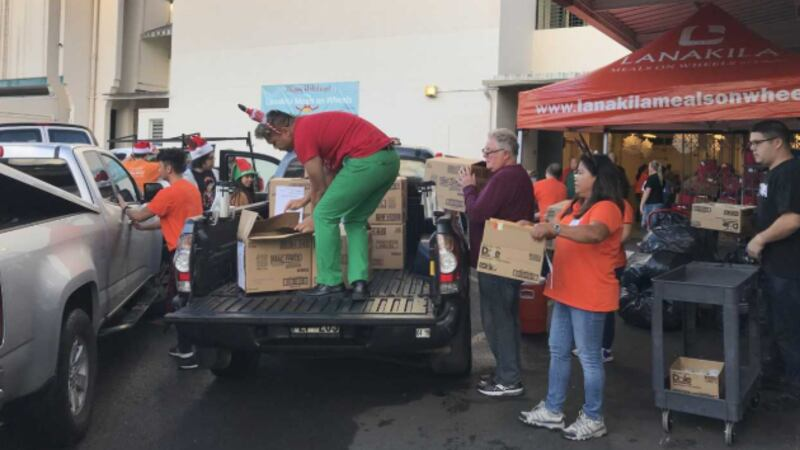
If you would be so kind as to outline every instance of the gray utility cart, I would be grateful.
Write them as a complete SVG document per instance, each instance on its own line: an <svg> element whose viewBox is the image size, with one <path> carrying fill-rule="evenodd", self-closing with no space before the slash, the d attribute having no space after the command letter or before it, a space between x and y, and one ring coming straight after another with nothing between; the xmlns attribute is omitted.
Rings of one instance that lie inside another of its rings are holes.
<svg viewBox="0 0 800 450"><path fill-rule="evenodd" d="M654 299L652 316L653 378L656 406L662 410L662 424L665 432L670 432L672 423L670 412L675 411L719 419L725 421L725 441L729 446L733 443L735 423L741 420L748 406L754 406L759 400L756 387L761 373L760 342L758 319L758 267L749 265L693 262L654 278ZM696 340L697 304L713 305L722 307L724 359L724 392L721 398L712 398L670 390L664 359L664 339L662 323L664 301L682 302L684 316L682 356L692 356L692 348ZM746 317L746 352L746 360L740 359L740 316Z"/></svg>

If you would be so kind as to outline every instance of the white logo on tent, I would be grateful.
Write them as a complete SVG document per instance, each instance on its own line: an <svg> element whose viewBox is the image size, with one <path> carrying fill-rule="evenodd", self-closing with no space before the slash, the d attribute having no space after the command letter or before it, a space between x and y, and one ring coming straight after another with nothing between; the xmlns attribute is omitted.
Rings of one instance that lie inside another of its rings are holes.
<svg viewBox="0 0 800 450"><path fill-rule="evenodd" d="M721 36L717 38L705 39L693 39L693 35L698 26L690 26L683 29L680 36L679 42L679 46L687 47L696 46L703 46L716 45L723 42L726 29L724 25L707 25L708 34L719 35Z"/></svg>

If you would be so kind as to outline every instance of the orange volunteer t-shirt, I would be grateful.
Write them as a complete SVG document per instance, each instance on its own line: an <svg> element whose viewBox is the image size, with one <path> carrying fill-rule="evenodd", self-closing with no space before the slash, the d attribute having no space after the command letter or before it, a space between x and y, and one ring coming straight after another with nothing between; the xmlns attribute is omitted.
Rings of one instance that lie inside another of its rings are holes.
<svg viewBox="0 0 800 450"><path fill-rule="evenodd" d="M629 225L633 224L634 220L634 212L632 207L628 201L624 199L624 209L622 223L623 227L620 227L619 231L618 231L621 244L620 245L620 250L615 263L615 268L624 268L627 262L627 258L625 252L624 245L622 245L622 237L623 229L624 225Z"/></svg>
<svg viewBox="0 0 800 450"><path fill-rule="evenodd" d="M595 312L608 312L617 310L619 303L619 285L614 273L616 259L620 250L621 242L622 213L617 205L610 201L600 201L595 204L579 219L573 219L578 207L563 217L560 223L562 227L581 225L588 225L594 222L604 223L610 232L608 239L596 244L578 243L560 236L556 238L552 272L547 279L544 295L564 304L578 309Z"/></svg>
<svg viewBox="0 0 800 450"><path fill-rule="evenodd" d="M198 188L184 178L158 192L153 200L147 205L148 209L160 218L161 229L169 251L174 251L184 224L187 218L200 215L203 211L201 199Z"/></svg>
<svg viewBox="0 0 800 450"><path fill-rule="evenodd" d="M567 199L567 189L565 184L554 178L545 178L534 183L533 188L533 193L536 200L538 210L540 214L540 220L545 215L548 208L552 205Z"/></svg>
<svg viewBox="0 0 800 450"><path fill-rule="evenodd" d="M143 159L127 159L122 164L134 179L140 191L144 191L144 184L157 182L159 178L159 163L147 161Z"/></svg>

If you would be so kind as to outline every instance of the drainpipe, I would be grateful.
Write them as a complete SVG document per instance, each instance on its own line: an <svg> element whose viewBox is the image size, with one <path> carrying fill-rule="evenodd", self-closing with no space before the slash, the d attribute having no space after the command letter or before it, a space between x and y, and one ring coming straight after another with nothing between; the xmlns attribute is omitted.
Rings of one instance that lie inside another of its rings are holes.
<svg viewBox="0 0 800 450"><path fill-rule="evenodd" d="M92 35L91 50L90 69L89 112L89 125L93 131L96 127L96 112L98 69L99 39L100 13L100 0L93 0L92 7Z"/></svg>

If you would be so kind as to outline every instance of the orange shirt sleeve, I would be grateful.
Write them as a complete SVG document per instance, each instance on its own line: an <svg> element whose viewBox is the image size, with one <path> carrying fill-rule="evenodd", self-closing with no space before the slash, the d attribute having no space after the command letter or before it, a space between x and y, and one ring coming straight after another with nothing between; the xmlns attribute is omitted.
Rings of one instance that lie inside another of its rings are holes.
<svg viewBox="0 0 800 450"><path fill-rule="evenodd" d="M167 215L173 207L174 201L174 196L172 195L172 191L169 187L159 191L153 199L147 206L149 210L159 217L163 217Z"/></svg>
<svg viewBox="0 0 800 450"><path fill-rule="evenodd" d="M610 201L600 201L592 208L588 219L589 223L596 222L603 223L608 229L610 234L612 234L622 227L622 213L617 205Z"/></svg>
<svg viewBox="0 0 800 450"><path fill-rule="evenodd" d="M632 207L630 203L626 200L624 200L624 211L622 223L625 225L633 224L634 220L634 212Z"/></svg>

